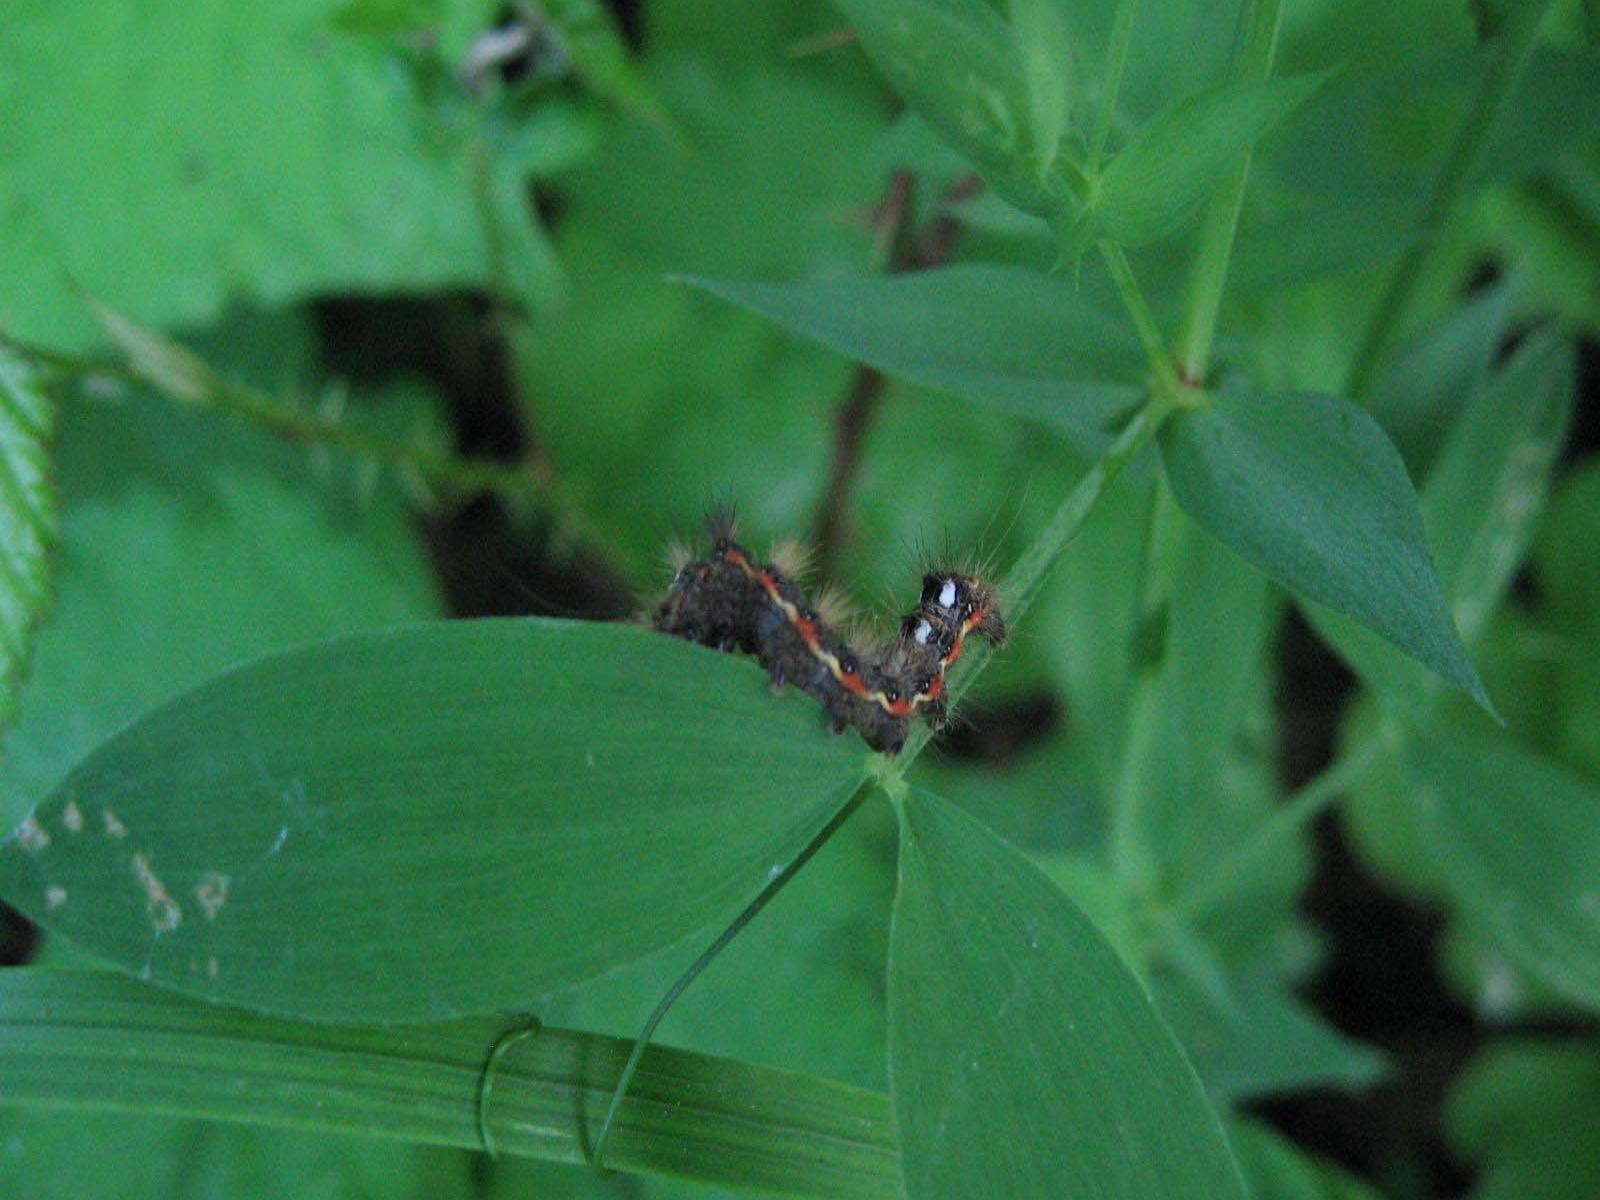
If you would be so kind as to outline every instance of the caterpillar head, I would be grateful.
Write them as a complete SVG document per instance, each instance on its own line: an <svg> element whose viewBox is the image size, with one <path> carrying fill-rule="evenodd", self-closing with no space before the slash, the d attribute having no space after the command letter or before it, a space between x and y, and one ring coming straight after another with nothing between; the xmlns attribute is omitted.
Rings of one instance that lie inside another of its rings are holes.
<svg viewBox="0 0 1600 1200"><path fill-rule="evenodd" d="M924 578L921 605L936 610L964 629L975 630L987 637L998 647L1006 641L1006 627L998 605L995 589L978 578L951 571L940 571L927 574Z"/></svg>

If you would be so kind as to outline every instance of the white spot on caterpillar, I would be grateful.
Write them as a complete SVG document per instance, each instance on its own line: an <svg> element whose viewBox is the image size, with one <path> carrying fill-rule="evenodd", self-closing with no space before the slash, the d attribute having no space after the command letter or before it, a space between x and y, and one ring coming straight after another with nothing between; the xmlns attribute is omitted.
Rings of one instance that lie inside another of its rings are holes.
<svg viewBox="0 0 1600 1200"><path fill-rule="evenodd" d="M208 873L195 888L195 896L207 920L214 920L217 913L227 901L230 877L215 871Z"/></svg>
<svg viewBox="0 0 1600 1200"><path fill-rule="evenodd" d="M137 852L132 857L130 866L146 894L147 910L152 926L158 933L169 932L181 923L183 912L167 891L163 883L154 873L146 856Z"/></svg>
<svg viewBox="0 0 1600 1200"><path fill-rule="evenodd" d="M105 834L109 837L120 840L127 836L128 831L125 826L108 807L103 812Z"/></svg>
<svg viewBox="0 0 1600 1200"><path fill-rule="evenodd" d="M931 625L925 620L921 620L913 634L914 641L920 645L926 645L932 637L933 630Z"/></svg>
<svg viewBox="0 0 1600 1200"><path fill-rule="evenodd" d="M946 579L942 586L939 597L939 605L944 608L953 608L957 600L958 593L956 584L954 580Z"/></svg>
<svg viewBox="0 0 1600 1200"><path fill-rule="evenodd" d="M69 800L63 809L61 816L62 825L70 832L77 833L83 829L83 814L74 801Z"/></svg>
<svg viewBox="0 0 1600 1200"><path fill-rule="evenodd" d="M207 962L207 974L210 979L216 979L219 972L219 963L217 957L210 957Z"/></svg>
<svg viewBox="0 0 1600 1200"><path fill-rule="evenodd" d="M66 889L58 885L50 885L45 892L45 901L47 908L52 909L60 908L67 900L68 896Z"/></svg>
<svg viewBox="0 0 1600 1200"><path fill-rule="evenodd" d="M16 836L23 849L32 853L41 852L51 844L51 837L39 823L31 812L17 827Z"/></svg>

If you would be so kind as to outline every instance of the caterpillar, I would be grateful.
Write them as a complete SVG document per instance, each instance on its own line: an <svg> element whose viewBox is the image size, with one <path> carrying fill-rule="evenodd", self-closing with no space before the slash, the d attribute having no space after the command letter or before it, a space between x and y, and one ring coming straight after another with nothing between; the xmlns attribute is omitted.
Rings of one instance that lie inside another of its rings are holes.
<svg viewBox="0 0 1600 1200"><path fill-rule="evenodd" d="M836 631L835 600L825 597L811 604L797 582L801 564L793 550L778 550L763 564L735 540L732 516L720 511L708 520L709 551L699 558L681 555L668 591L649 621L654 630L723 651L754 654L778 687L791 683L820 702L836 733L853 727L873 749L892 754L902 749L913 719L919 715L938 726L946 717L945 678L972 633L1001 646L1007 634L994 589L974 575L947 568L926 573L919 603L901 619L896 636L879 647L856 645Z"/></svg>

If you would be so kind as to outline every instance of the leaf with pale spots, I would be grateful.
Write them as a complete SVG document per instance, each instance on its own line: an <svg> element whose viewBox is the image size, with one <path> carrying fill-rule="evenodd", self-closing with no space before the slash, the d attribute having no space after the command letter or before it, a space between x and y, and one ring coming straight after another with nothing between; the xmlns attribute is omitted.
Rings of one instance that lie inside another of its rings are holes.
<svg viewBox="0 0 1600 1200"><path fill-rule="evenodd" d="M1018 852L944 800L914 791L901 804L900 885L894 913L889 973L890 1077L906 1189L909 1200L1043 1200L1137 1196L1158 1200L1243 1200L1243 1189L1218 1120L1182 1051L1140 985L1096 927Z"/></svg>
<svg viewBox="0 0 1600 1200"><path fill-rule="evenodd" d="M147 713L91 753L0 848L0 893L41 923L128 971L195 995L303 1017L400 1021L511 1009L557 987L595 976L690 934L745 902L821 827L859 782L865 757L858 740L828 737L817 710L802 696L774 699L755 665L627 626L531 619L427 624L334 640L256 660Z"/></svg>

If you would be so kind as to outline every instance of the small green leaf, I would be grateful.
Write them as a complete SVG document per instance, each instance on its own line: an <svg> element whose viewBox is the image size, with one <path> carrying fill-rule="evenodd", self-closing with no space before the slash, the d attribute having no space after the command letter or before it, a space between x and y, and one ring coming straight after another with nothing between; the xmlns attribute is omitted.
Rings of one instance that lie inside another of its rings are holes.
<svg viewBox="0 0 1600 1200"><path fill-rule="evenodd" d="M57 536L56 494L49 461L49 447L55 428L55 405L46 390L39 365L24 353L0 339L0 731L9 724L16 711L21 678L30 660L34 631L50 601L51 552Z"/></svg>
<svg viewBox="0 0 1600 1200"><path fill-rule="evenodd" d="M1240 158L1322 86L1327 75L1317 74L1273 79L1251 86L1218 86L1185 99L1140 127L1102 173L1093 206L1084 215L1089 230L1129 247L1157 240L1176 230L1205 200Z"/></svg>
<svg viewBox="0 0 1600 1200"><path fill-rule="evenodd" d="M427 624L353 636L265 658L223 675L140 718L87 757L0 848L0 891L34 918L130 972L196 995L299 1016L400 1021L503 1009L635 959L694 931L748 898L826 821L859 780L864 753L858 740L826 737L818 710L801 696L775 700L756 666L628 626L522 620Z"/></svg>
<svg viewBox="0 0 1600 1200"><path fill-rule="evenodd" d="M1429 847L1452 899L1479 923L1504 955L1574 1002L1600 1012L1600 792L1563 768L1524 752L1499 733L1418 742L1410 751L1422 790L1418 798Z"/></svg>
<svg viewBox="0 0 1600 1200"><path fill-rule="evenodd" d="M1142 362L1138 346L1123 323L1093 308L1068 284L1042 274L1009 267L961 265L895 277L788 284L688 279L688 283L757 312L790 330L898 377L1063 430L1080 448L1093 452L1109 444L1111 425L1137 403Z"/></svg>
<svg viewBox="0 0 1600 1200"><path fill-rule="evenodd" d="M1267 977L1263 971L1238 971L1225 974L1226 995L1218 999L1177 971L1165 971L1152 978L1152 990L1160 1010L1184 1046L1212 1098L1220 1105L1318 1087L1362 1088L1377 1082L1384 1074L1384 1060L1377 1051L1346 1037L1291 994L1286 984Z"/></svg>
<svg viewBox="0 0 1600 1200"><path fill-rule="evenodd" d="M1002 196L1026 211L1043 214L1054 206L1052 191L1041 183L1038 152L1031 127L1034 106L1010 27L983 0L834 0L852 24L864 50L909 105L954 148L964 155Z"/></svg>
<svg viewBox="0 0 1600 1200"><path fill-rule="evenodd" d="M1570 422L1576 390L1574 350L1568 339L1546 332L1529 338L1503 367L1469 395L1439 454L1423 488L1420 509L1438 577L1454 621L1468 646L1480 639L1524 556L1536 521L1542 511L1556 461ZM1312 623L1393 708L1420 717L1435 689L1430 678L1417 665L1350 620L1324 611L1312 611Z"/></svg>
<svg viewBox="0 0 1600 1200"><path fill-rule="evenodd" d="M1265 396L1234 387L1207 405L1178 413L1162 432L1162 454L1177 500L1190 515L1223 543L1298 594L1359 621L1490 708L1488 698L1452 622L1430 560L1416 496L1397 452L1371 417L1345 399L1309 394Z"/></svg>
<svg viewBox="0 0 1600 1200"><path fill-rule="evenodd" d="M1070 125L1077 73L1072 35L1060 0L1010 0L1009 8L1016 52L1029 102L1029 123L1037 149L1037 169L1042 182L1048 178Z"/></svg>
<svg viewBox="0 0 1600 1200"><path fill-rule="evenodd" d="M480 1147L479 1087L489 1049L518 1023L498 1018L405 1028L296 1022L183 999L108 973L0 970L0 1106L34 1105L208 1118L271 1128L372 1135L475 1150ZM889 1108L885 1096L816 1077L652 1045L621 1109L607 1161L614 1167L723 1185L845 1200L895 1200L900 1195ZM632 1043L620 1039L547 1026L509 1045L493 1079L485 1115L496 1146L505 1154L583 1164ZM361 1195L392 1195L389 1185ZM63 1196L99 1194L74 1189Z"/></svg>
<svg viewBox="0 0 1600 1200"><path fill-rule="evenodd" d="M889 974L891 1091L909 1200L993 1200L1057 1200L1061 1197L1241 1198L1244 1192L1220 1126L1194 1073L1142 988L1096 928L1020 854L948 802L913 791L902 804L900 887L894 913Z"/></svg>

